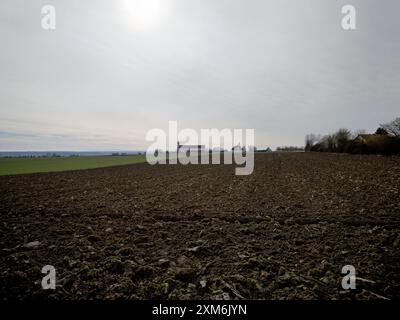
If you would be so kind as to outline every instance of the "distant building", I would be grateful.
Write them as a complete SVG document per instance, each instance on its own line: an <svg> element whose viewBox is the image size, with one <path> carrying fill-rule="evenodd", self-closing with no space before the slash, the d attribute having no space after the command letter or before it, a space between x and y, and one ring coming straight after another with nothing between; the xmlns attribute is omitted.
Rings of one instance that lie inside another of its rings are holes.
<svg viewBox="0 0 400 320"><path fill-rule="evenodd" d="M366 143L375 142L384 140L388 139L386 135L378 134L359 134L354 140L355 142Z"/></svg>
<svg viewBox="0 0 400 320"><path fill-rule="evenodd" d="M205 150L205 146L203 145L183 145L179 143L179 140L177 143L177 150L178 154L180 152L199 152L197 153L204 152Z"/></svg>
<svg viewBox="0 0 400 320"><path fill-rule="evenodd" d="M383 134L373 134L360 134L352 141L350 143L347 150L351 153L370 154L396 155L400 154L400 138L394 136Z"/></svg>
<svg viewBox="0 0 400 320"><path fill-rule="evenodd" d="M232 147L232 151L237 152L241 152L242 151L242 147L239 145L235 145L237 146Z"/></svg>
<svg viewBox="0 0 400 320"><path fill-rule="evenodd" d="M271 148L267 147L266 149L257 149L256 152L272 152Z"/></svg>

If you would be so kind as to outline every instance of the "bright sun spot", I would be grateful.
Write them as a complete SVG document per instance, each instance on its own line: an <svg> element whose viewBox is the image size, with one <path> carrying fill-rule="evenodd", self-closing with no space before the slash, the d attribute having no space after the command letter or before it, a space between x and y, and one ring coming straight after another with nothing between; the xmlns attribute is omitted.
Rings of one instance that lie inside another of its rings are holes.
<svg viewBox="0 0 400 320"><path fill-rule="evenodd" d="M159 25L163 17L162 0L123 0L122 12L126 23L131 27L137 30L141 30L146 29L153 28Z"/></svg>

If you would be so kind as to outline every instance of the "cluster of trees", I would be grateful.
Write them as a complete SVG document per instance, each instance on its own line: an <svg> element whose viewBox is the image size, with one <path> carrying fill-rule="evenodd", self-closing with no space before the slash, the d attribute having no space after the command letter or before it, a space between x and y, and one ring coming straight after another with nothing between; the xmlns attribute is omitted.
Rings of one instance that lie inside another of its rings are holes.
<svg viewBox="0 0 400 320"><path fill-rule="evenodd" d="M323 136L319 135L311 134L307 135L305 139L305 151L316 151L337 152L344 152L349 142L354 139L356 135L364 133L365 132L359 132L353 135L349 129L342 128L335 133Z"/></svg>
<svg viewBox="0 0 400 320"><path fill-rule="evenodd" d="M400 154L400 118L397 118L391 122L381 125L374 134L368 134L363 130L353 133L349 130L344 128L340 129L335 133L323 136L312 134L307 135L305 141L305 151L330 152L366 154L376 154L391 155Z"/></svg>

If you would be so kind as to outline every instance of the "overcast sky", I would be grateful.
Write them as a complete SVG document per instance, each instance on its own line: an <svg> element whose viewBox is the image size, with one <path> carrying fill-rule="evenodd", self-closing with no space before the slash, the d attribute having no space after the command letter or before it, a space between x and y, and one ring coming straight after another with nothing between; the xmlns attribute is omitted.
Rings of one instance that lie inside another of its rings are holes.
<svg viewBox="0 0 400 320"><path fill-rule="evenodd" d="M254 128L257 146L303 145L306 133L329 133L340 128L375 130L379 123L390 121L400 114L400 0L327 1L313 0L133 0L128 5L127 1L35 0L1 0L0 6L0 150L116 150L143 149L150 143L145 141L146 132L153 128L167 128L168 120L177 120L180 128ZM341 9L344 4L353 4L357 10L357 30L347 32L341 28ZM51 3L56 9L56 31L46 31L41 28L41 7Z"/></svg>

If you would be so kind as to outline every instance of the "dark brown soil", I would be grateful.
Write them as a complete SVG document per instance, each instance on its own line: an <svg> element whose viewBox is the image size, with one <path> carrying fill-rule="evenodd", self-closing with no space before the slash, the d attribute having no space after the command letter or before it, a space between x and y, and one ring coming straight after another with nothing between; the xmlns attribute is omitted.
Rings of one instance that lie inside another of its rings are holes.
<svg viewBox="0 0 400 320"><path fill-rule="evenodd" d="M275 153L256 155L255 173L249 176L235 176L233 165L166 165L152 166L145 164L79 171L0 177L0 299L263 299L391 299L400 297L400 157L337 155L333 154ZM42 290L41 284L43 265L54 265L57 272L57 290ZM341 285L343 265L355 265L358 279L356 290L344 290ZM40 245L27 248L25 244L39 240Z"/></svg>

